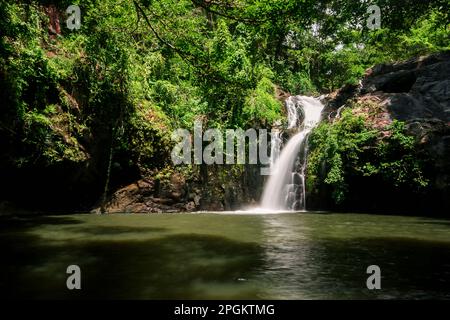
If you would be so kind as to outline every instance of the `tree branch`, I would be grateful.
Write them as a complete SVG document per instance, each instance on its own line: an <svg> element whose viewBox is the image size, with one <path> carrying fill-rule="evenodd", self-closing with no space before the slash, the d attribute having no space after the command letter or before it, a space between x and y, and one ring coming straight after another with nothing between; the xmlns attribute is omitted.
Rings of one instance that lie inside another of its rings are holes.
<svg viewBox="0 0 450 320"><path fill-rule="evenodd" d="M217 11L211 8L211 6L218 3L211 2L205 3L205 1L201 0L192 0L192 3L196 6L198 6L202 8L208 12L233 20L240 22L248 23L253 24L259 24L265 22L265 20L250 19L233 16L222 12Z"/></svg>

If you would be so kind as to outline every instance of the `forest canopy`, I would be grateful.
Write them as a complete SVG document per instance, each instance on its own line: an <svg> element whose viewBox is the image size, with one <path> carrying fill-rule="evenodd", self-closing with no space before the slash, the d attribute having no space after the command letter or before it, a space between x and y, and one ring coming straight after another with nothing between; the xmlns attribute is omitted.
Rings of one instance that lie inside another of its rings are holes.
<svg viewBox="0 0 450 320"><path fill-rule="evenodd" d="M90 159L95 175L104 176L116 168L121 172L142 171L167 164L171 141L169 132L179 127L191 128L195 119L201 118L209 127L227 128L268 127L282 118L282 105L278 96L286 93L312 95L331 92L347 84L357 83L367 68L381 62L388 62L450 49L449 34L449 1L383 0L374 1L318 0L120 0L104 0L30 1L3 1L0 5L0 76L1 94L0 143L3 151L0 162L8 168L46 167L62 163L79 163ZM367 28L368 7L375 4L381 8L381 26L376 29ZM81 15L80 28L68 29L66 9L71 5L79 6ZM102 189L105 182L101 179L98 188Z"/></svg>

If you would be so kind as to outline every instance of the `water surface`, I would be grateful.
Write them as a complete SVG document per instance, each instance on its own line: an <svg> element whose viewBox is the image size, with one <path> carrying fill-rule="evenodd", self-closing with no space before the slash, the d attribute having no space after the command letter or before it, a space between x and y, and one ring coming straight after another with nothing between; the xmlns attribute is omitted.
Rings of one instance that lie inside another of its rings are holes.
<svg viewBox="0 0 450 320"><path fill-rule="evenodd" d="M81 215L26 217L4 217L0 219L0 237L2 252L0 267L0 289L2 295L11 298L48 298L181 299L432 299L450 299L450 221L425 218L350 214L290 213L274 214L199 213L195 214L103 215ZM73 264L79 265L82 273L82 289L70 291L66 288L66 267ZM382 275L381 290L368 290L366 286L366 270L369 265L379 265Z"/></svg>

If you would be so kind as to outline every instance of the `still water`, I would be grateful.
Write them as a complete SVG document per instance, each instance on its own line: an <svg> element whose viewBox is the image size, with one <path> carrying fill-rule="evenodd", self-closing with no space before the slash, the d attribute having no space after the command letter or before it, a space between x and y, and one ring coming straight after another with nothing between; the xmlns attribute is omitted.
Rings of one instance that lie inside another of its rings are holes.
<svg viewBox="0 0 450 320"><path fill-rule="evenodd" d="M12 298L53 298L86 299L94 298L129 299L394 299L450 299L450 221L425 218L352 214L289 213L279 214L198 213L194 214L108 215L82 215L23 217L1 217L0 222L0 239L2 254L0 266L0 291L2 296ZM74 264L81 268L81 290L68 290L66 286L66 267ZM381 290L368 290L366 286L367 275L366 270L369 265L378 265L381 269Z"/></svg>

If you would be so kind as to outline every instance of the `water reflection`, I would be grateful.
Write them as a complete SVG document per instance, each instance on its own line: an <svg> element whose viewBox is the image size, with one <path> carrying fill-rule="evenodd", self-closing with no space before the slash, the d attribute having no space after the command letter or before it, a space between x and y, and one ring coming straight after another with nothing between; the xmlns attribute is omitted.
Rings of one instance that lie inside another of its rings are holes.
<svg viewBox="0 0 450 320"><path fill-rule="evenodd" d="M297 213L299 214L263 216L266 239L264 244L266 260L260 276L261 281L265 283L267 288L265 298L300 299L388 299L392 298L411 299L450 299L450 230L447 223L440 223L418 218L402 219L395 217L366 217L347 215L316 215ZM368 290L366 286L367 277L366 268L373 264L379 265L382 271L382 290Z"/></svg>
<svg viewBox="0 0 450 320"><path fill-rule="evenodd" d="M272 298L281 297L284 299L303 299L308 298L306 289L308 281L310 281L312 271L307 263L311 254L310 250L311 246L305 230L306 226L304 221L298 217L299 213L292 213L280 215L266 215L262 217L264 224L264 236L265 240L263 246L265 250L265 263L260 276L260 281L265 284L266 288L263 298Z"/></svg>
<svg viewBox="0 0 450 320"><path fill-rule="evenodd" d="M3 258L0 266L0 293L11 298L68 298L72 299L107 298L164 299L327 299L396 298L409 299L450 298L450 226L447 221L429 219L381 216L295 213L281 214L206 214L140 215L41 217L1 218L0 237ZM81 265L83 277L81 291L68 291L65 287L66 267L73 263ZM366 287L366 267L372 264L380 265L382 272L382 291L369 291Z"/></svg>

